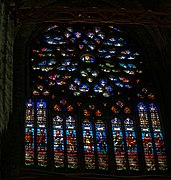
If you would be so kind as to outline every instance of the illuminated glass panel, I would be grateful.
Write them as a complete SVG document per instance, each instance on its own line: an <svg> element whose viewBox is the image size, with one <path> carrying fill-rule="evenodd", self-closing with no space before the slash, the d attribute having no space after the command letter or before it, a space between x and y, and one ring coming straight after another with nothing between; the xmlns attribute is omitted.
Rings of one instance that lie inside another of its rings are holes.
<svg viewBox="0 0 171 180"><path fill-rule="evenodd" d="M77 148L77 142L76 135L77 137L76 130L76 125L75 118L71 116L67 116L66 119L66 144L67 154L67 158L68 164L67 162L68 168L76 169L78 165Z"/></svg>
<svg viewBox="0 0 171 180"><path fill-rule="evenodd" d="M106 130L106 126L104 122L100 120L99 120L95 123L96 135L97 150L98 162L98 168L101 170L107 170L108 168L108 152L107 139Z"/></svg>
<svg viewBox="0 0 171 180"><path fill-rule="evenodd" d="M42 100L38 100L36 104L37 106L37 137L37 156L38 166L45 167L47 166L47 112L46 103L45 101L41 99Z"/></svg>
<svg viewBox="0 0 171 180"><path fill-rule="evenodd" d="M85 119L82 124L83 140L84 152L84 156L85 166L84 164L85 169L95 169L95 158L94 147L93 130L92 123L87 119Z"/></svg>
<svg viewBox="0 0 171 180"><path fill-rule="evenodd" d="M139 170L139 159L138 159L136 134L134 121L129 116L132 111L125 103L122 99L131 100L134 98L134 93L141 99L146 97L150 99L154 99L154 95L149 93L147 88L141 88L142 65L137 48L127 41L125 34L119 29L112 25L106 24L101 25L92 23L85 24L73 23L69 25L64 24L52 25L45 30L35 41L31 48L31 74L31 95L37 98L47 95L50 101L60 97L66 97L46 108L46 104L43 100L39 100L36 107L35 112L26 107L26 119L33 119L25 121L25 164L30 165L34 165L34 161L38 162L38 166L47 167L47 132L51 138L51 118L47 125L47 110L49 110L49 116L48 121L52 116L53 130L53 139L48 141L48 143L52 142L53 151L54 163L56 169L61 168L65 171L67 169L78 169L78 157L84 156L84 165L80 165L90 171L95 169L104 170L109 169L107 140L113 139L113 149L116 162L115 170L124 170L129 167L129 170ZM148 121L148 118L139 110L139 116L144 116L143 118L139 117L143 148L146 165L148 171L154 169L154 149L157 157L160 170L166 169L166 161L165 148L162 144L163 142L163 135L158 118L158 112L152 110L153 106L151 104L151 120L150 125L143 122L144 119ZM107 137L106 130L106 126L109 122L112 127L112 137ZM108 122L95 121L101 117L106 118ZM76 136L80 136L80 133L83 137L83 141L77 141ZM80 123L75 123L80 120L80 112L85 117ZM149 148L153 137L155 147ZM114 119L108 118L112 114L118 115ZM68 104L68 99L72 99L75 104ZM79 125L82 125L82 131L76 132L76 129L80 129ZM78 152L78 147L83 147L83 152ZM73 111L77 103L78 113ZM122 115L128 118L121 122ZM140 93L136 92L139 88L143 91ZM33 116L37 117L35 123ZM154 123L158 123L157 128ZM162 139L160 142L156 139Z"/></svg>
<svg viewBox="0 0 171 180"><path fill-rule="evenodd" d="M138 105L138 109L140 125L142 136L143 145L145 157L146 167L147 171L154 170L156 169L155 165L154 152L152 140L151 133L150 129L148 116L147 111L147 109L144 103L139 103Z"/></svg>
<svg viewBox="0 0 171 180"><path fill-rule="evenodd" d="M63 168L64 166L64 140L63 119L59 116L58 115L53 118L53 133L54 147L53 145L54 151L54 159L55 167L58 168Z"/></svg>
<svg viewBox="0 0 171 180"><path fill-rule="evenodd" d="M114 151L116 162L116 169L119 170L126 170L126 162L125 153L124 142L122 128L121 122L119 118L115 117L115 118L111 120L112 127L112 131L113 141Z"/></svg>
<svg viewBox="0 0 171 180"><path fill-rule="evenodd" d="M31 99L26 101L26 112L25 117L26 115L25 124L25 165L34 165L34 155L35 157L34 150L34 130L35 132L34 123L35 123L34 118L34 103Z"/></svg>
<svg viewBox="0 0 171 180"><path fill-rule="evenodd" d="M158 110L155 104L154 103L150 103L152 104L149 104L150 114L152 124L152 128L154 133L154 139L155 145L158 161L158 165L160 170L167 170L167 164L166 159L165 146L163 137L163 133L161 127L158 111Z"/></svg>
<svg viewBox="0 0 171 180"><path fill-rule="evenodd" d="M128 159L129 169L132 170L137 170L135 171L139 170L139 164L137 148L137 141L134 127L134 123L133 120L128 117L124 120L125 131L126 139L127 151L128 155Z"/></svg>
<svg viewBox="0 0 171 180"><path fill-rule="evenodd" d="M66 24L59 25L48 27L32 47L31 66L34 79L32 82L36 87L31 91L35 96L44 95L49 95L53 92L57 93L57 89L63 87L63 89L71 91L74 96L89 96L87 97L97 96L110 97L117 93L119 88L126 89L131 89L135 83L136 77L139 73L138 69L141 67L139 59L139 53L138 53L132 49L136 49L131 45L127 45L127 40L122 32L112 25L104 24L102 28L98 25L96 26L93 24L81 24L78 26L74 23L71 27ZM36 86L39 83L43 89ZM103 77L106 79L99 79ZM77 77L74 75L77 74Z"/></svg>

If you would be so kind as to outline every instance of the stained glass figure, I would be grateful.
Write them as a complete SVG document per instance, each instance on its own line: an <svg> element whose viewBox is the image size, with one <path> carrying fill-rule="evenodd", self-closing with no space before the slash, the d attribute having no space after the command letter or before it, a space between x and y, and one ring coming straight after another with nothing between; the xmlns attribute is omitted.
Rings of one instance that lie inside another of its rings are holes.
<svg viewBox="0 0 171 180"><path fill-rule="evenodd" d="M131 170L135 170L138 171L139 169L139 163L137 147L137 140L135 132L134 123L132 119L128 117L124 120L125 131L126 141L127 148L128 158L129 169Z"/></svg>
<svg viewBox="0 0 171 180"><path fill-rule="evenodd" d="M166 159L165 146L163 136L163 131L162 133L161 125L160 121L159 114L157 107L154 103L150 103L152 104L149 104L150 115L152 124L152 128L154 133L154 139L155 145L158 161L158 165L160 170L167 170L167 163L166 161L167 157Z"/></svg>
<svg viewBox="0 0 171 180"><path fill-rule="evenodd" d="M76 169L78 165L77 147L77 142L76 125L75 118L71 116L67 116L66 119L66 146L67 152L68 168L71 168Z"/></svg>
<svg viewBox="0 0 171 180"><path fill-rule="evenodd" d="M99 120L95 123L96 135L96 142L97 148L98 164L98 168L101 170L107 170L108 168L108 152L107 139L106 130L106 126L104 122L100 120Z"/></svg>
<svg viewBox="0 0 171 180"><path fill-rule="evenodd" d="M35 129L34 125L35 121L34 116L34 103L31 99L27 101L26 102L26 112L25 117L26 115L25 124L25 165L34 165L34 160L35 156L34 151L34 133Z"/></svg>
<svg viewBox="0 0 171 180"><path fill-rule="evenodd" d="M53 137L54 147L53 145L54 149L54 163L56 168L63 168L64 166L64 134L63 119L59 116L58 115L53 118Z"/></svg>
<svg viewBox="0 0 171 180"><path fill-rule="evenodd" d="M115 117L115 118L111 120L112 127L112 131L113 141L114 151L116 162L116 169L119 170L126 170L126 160L125 153L124 142L122 128L121 122L119 118Z"/></svg>
<svg viewBox="0 0 171 180"><path fill-rule="evenodd" d="M145 157L146 167L147 171L154 170L156 169L155 164L154 152L152 138L150 129L148 116L147 112L147 108L146 108L145 104L140 102L138 105L138 109L140 125L142 136L143 145Z"/></svg>
<svg viewBox="0 0 171 180"><path fill-rule="evenodd" d="M85 169L95 169L95 160L94 143L93 130L92 123L87 119L85 119L82 123L83 140L84 152L84 158L85 166L84 164Z"/></svg>
<svg viewBox="0 0 171 180"><path fill-rule="evenodd" d="M47 166L47 111L46 102L44 100L40 99L41 100L38 100L36 105L37 107L37 115L36 113L37 119L37 152L38 166L45 167Z"/></svg>

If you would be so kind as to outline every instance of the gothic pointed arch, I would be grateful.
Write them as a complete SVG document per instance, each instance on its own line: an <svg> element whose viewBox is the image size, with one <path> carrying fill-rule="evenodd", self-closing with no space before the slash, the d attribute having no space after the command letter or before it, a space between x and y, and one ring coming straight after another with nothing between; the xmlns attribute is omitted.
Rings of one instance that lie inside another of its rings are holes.
<svg viewBox="0 0 171 180"><path fill-rule="evenodd" d="M56 172L76 171L100 173L111 173L121 171L138 173L142 172L167 171L167 159L165 143L160 114L160 108L154 88L152 88L150 79L146 79L143 60L140 49L134 43L133 39L129 39L127 35L120 26L113 24L99 24L77 23L67 24L57 23L46 27L31 45L29 64L31 73L29 79L30 83L29 94L31 94L26 101L25 126L25 165L36 168L46 168ZM143 170L140 169L140 165L143 165Z"/></svg>

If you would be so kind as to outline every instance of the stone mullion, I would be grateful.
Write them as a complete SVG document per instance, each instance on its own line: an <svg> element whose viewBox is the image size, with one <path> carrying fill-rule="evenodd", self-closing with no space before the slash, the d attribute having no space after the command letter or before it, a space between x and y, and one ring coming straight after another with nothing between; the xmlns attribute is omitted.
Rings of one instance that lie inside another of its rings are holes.
<svg viewBox="0 0 171 180"><path fill-rule="evenodd" d="M5 64L4 63L5 59L4 55L5 53L4 51L5 47L4 49L5 35L5 9L4 4L1 4L0 15L0 30L1 28L0 35L0 40L1 38L0 45L0 133L2 132L6 125L4 115L4 88L5 90L4 84L4 80L5 76L4 71Z"/></svg>

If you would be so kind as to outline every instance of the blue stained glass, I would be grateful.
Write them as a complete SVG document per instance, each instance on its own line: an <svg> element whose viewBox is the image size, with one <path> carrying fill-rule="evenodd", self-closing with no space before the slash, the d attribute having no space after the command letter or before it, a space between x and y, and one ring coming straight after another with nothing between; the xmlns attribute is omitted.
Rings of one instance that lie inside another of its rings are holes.
<svg viewBox="0 0 171 180"><path fill-rule="evenodd" d="M127 68L127 65L123 63L120 63L118 64L122 67ZM122 57L123 57L123 56L122 55Z"/></svg>
<svg viewBox="0 0 171 180"><path fill-rule="evenodd" d="M114 151L116 162L117 170L125 170L126 168L126 162L125 153L124 142L123 135L122 131L121 122L119 118L115 117L115 118L111 120L112 128L112 133L113 141Z"/></svg>
<svg viewBox="0 0 171 180"><path fill-rule="evenodd" d="M84 92L88 92L89 90L88 86L86 84L82 84L80 87L80 91Z"/></svg>
<svg viewBox="0 0 171 180"><path fill-rule="evenodd" d="M115 85L122 88L123 87L125 86L121 83L117 82L116 84L115 82Z"/></svg>
<svg viewBox="0 0 171 180"><path fill-rule="evenodd" d="M75 91L77 88L78 87L72 84L70 84L69 89L73 91Z"/></svg>
<svg viewBox="0 0 171 180"><path fill-rule="evenodd" d="M98 49L98 52L101 53L106 53L108 51L104 49Z"/></svg>
<svg viewBox="0 0 171 180"><path fill-rule="evenodd" d="M100 85L95 85L94 87L94 91L99 93L103 92L102 87L98 86Z"/></svg>
<svg viewBox="0 0 171 180"><path fill-rule="evenodd" d="M125 130L126 142L127 147L128 157L129 166L130 170L134 170L138 171L139 169L139 164L137 148L137 143L136 136L134 128L134 124L133 120L128 117L124 121Z"/></svg>
<svg viewBox="0 0 171 180"><path fill-rule="evenodd" d="M84 120L82 124L83 139L84 151L84 159L85 165L83 166L87 169L95 169L95 164L94 147L94 141L93 136L92 123L88 120Z"/></svg>
<svg viewBox="0 0 171 180"><path fill-rule="evenodd" d="M58 41L62 40L62 37L60 37L57 36L53 38Z"/></svg>
<svg viewBox="0 0 171 180"><path fill-rule="evenodd" d="M154 152L152 138L150 129L149 122L148 118L147 109L144 103L140 102L140 104L139 102L137 106L138 108L139 118L141 130L142 136L143 145L145 157L147 171L155 170L156 169L155 164L154 156Z"/></svg>
<svg viewBox="0 0 171 180"><path fill-rule="evenodd" d="M124 86L129 89L133 87L132 86L128 84L125 84Z"/></svg>
<svg viewBox="0 0 171 180"><path fill-rule="evenodd" d="M129 69L130 68L134 68L135 70L136 66L133 64L128 64Z"/></svg>
<svg viewBox="0 0 171 180"><path fill-rule="evenodd" d="M88 41L84 39L83 42L84 44L88 44Z"/></svg>
<svg viewBox="0 0 171 180"><path fill-rule="evenodd" d="M134 57L130 56L129 55L128 59L136 59Z"/></svg>
<svg viewBox="0 0 171 180"><path fill-rule="evenodd" d="M56 60L50 60L48 63L48 65L53 65L57 63Z"/></svg>
<svg viewBox="0 0 171 180"><path fill-rule="evenodd" d="M45 41L49 44L57 44L57 42L55 42L52 38L51 40L50 38Z"/></svg>
<svg viewBox="0 0 171 180"><path fill-rule="evenodd" d="M95 124L96 131L96 135L97 149L98 161L99 169L103 170L107 170L108 168L108 149L107 142L106 129L106 125L100 120L98 120Z"/></svg>
<svg viewBox="0 0 171 180"><path fill-rule="evenodd" d="M43 100L41 99L37 101L37 152L38 166L45 167L47 166L47 124L47 115L46 102Z"/></svg>
<svg viewBox="0 0 171 180"><path fill-rule="evenodd" d="M100 83L103 87L104 86L106 85L106 81L102 79L101 81L100 79Z"/></svg>
<svg viewBox="0 0 171 180"><path fill-rule="evenodd" d="M95 45L89 45L87 46L91 49L89 50L94 50L95 49Z"/></svg>
<svg viewBox="0 0 171 180"><path fill-rule="evenodd" d="M70 72L76 71L78 69L74 66L69 66L71 67L67 67L67 70Z"/></svg>
<svg viewBox="0 0 171 180"><path fill-rule="evenodd" d="M52 36L48 35L43 36L47 39L48 39Z"/></svg>
<svg viewBox="0 0 171 180"><path fill-rule="evenodd" d="M150 103L152 104L149 104L150 114L152 125L153 130L154 134L154 140L157 156L159 167L160 170L166 170L168 169L167 165L165 148L164 139L161 127L160 120L157 107L154 103Z"/></svg>
<svg viewBox="0 0 171 180"><path fill-rule="evenodd" d="M74 34L76 38L80 38L82 34L83 33L78 32L75 32Z"/></svg>
<svg viewBox="0 0 171 180"><path fill-rule="evenodd" d="M74 118L71 116L67 116L66 119L66 142L67 156L68 164L68 168L76 169L77 167L78 162L77 151L77 140L76 127L75 118Z"/></svg>
<svg viewBox="0 0 171 180"><path fill-rule="evenodd" d="M46 102L42 100L38 100L37 103L37 108L39 109L40 108L44 108L45 110L46 106Z"/></svg>
<svg viewBox="0 0 171 180"><path fill-rule="evenodd" d="M91 38L94 39L92 38L96 35L94 33L90 32L89 31L86 35Z"/></svg>
<svg viewBox="0 0 171 180"><path fill-rule="evenodd" d="M76 85L81 85L81 82L77 77L74 81L74 83L78 84Z"/></svg>
<svg viewBox="0 0 171 180"><path fill-rule="evenodd" d="M63 119L59 116L58 115L53 118L53 132L54 148L54 159L55 167L58 168L63 168L64 166L64 140L63 123Z"/></svg>
<svg viewBox="0 0 171 180"><path fill-rule="evenodd" d="M105 37L105 33L103 33L99 32L98 35L101 39L104 39Z"/></svg>
<svg viewBox="0 0 171 180"><path fill-rule="evenodd" d="M40 62L42 63L38 63L39 66L44 66L48 63L45 61Z"/></svg>

